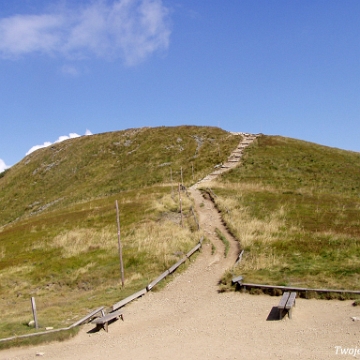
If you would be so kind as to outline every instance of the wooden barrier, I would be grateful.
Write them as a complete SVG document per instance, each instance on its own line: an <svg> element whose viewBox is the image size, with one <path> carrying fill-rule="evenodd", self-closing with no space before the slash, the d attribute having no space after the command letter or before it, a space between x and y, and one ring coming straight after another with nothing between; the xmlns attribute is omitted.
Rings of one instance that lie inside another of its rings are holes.
<svg viewBox="0 0 360 360"><path fill-rule="evenodd" d="M198 244L191 250L186 254L187 259L188 258L194 253L198 250L200 249L201 245L201 243Z"/></svg>
<svg viewBox="0 0 360 360"><path fill-rule="evenodd" d="M124 306L130 302L144 295L154 287L158 283L171 273L173 272L182 264L194 253L201 248L202 244L204 238L202 237L197 245L186 254L186 258L181 259L149 284L146 288L139 291L135 293L120 301L112 306L112 312ZM103 311L104 307L100 307L87 315L70 326L65 328L56 329L30 334L15 336L7 338L0 339L0 343L1 342L9 341L17 339L30 337L63 331L69 330L81 324L92 317L97 313L100 312L102 313L102 317L107 316ZM112 317L115 314L110 313Z"/></svg>
<svg viewBox="0 0 360 360"><path fill-rule="evenodd" d="M166 271L159 276L159 277L154 280L146 287L147 291L149 291L158 283L169 275L169 270L166 270Z"/></svg>
<svg viewBox="0 0 360 360"><path fill-rule="evenodd" d="M112 311L114 311L124 306L130 302L146 294L147 291L146 288L143 289L135 293L120 301L112 306Z"/></svg>
<svg viewBox="0 0 360 360"><path fill-rule="evenodd" d="M239 255L237 261L236 261L234 266L236 266L241 262L243 254L244 254L244 250L242 250Z"/></svg>
<svg viewBox="0 0 360 360"><path fill-rule="evenodd" d="M331 293L349 294L360 295L360 291L353 290L329 289L325 289L307 288L291 286L283 286L259 284L249 283L244 283L241 281L234 281L235 279L234 277L233 282L234 283L238 283L242 288L246 289L246 287L252 288L271 289L277 289L286 291L305 292Z"/></svg>
<svg viewBox="0 0 360 360"><path fill-rule="evenodd" d="M181 265L185 262L186 262L187 258L184 258L180 260L168 269L169 273L171 274L173 272Z"/></svg>
<svg viewBox="0 0 360 360"><path fill-rule="evenodd" d="M41 332L31 333L33 334L17 335L12 337L0 339L0 342L10 341L13 340L25 338L37 336L41 335L45 335L50 333L54 333L62 331L66 331L71 329L71 327L65 327L67 328L54 329Z"/></svg>
<svg viewBox="0 0 360 360"><path fill-rule="evenodd" d="M70 326L70 328L75 327L82 324L83 323L91 318L96 314L99 312L101 312L102 316L104 316L104 310L103 312L104 306L101 307L93 311L87 315Z"/></svg>

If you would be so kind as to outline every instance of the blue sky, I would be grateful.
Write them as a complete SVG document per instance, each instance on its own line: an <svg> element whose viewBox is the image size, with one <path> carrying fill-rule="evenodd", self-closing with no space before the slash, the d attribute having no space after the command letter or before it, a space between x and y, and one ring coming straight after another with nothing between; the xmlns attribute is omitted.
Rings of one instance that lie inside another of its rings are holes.
<svg viewBox="0 0 360 360"><path fill-rule="evenodd" d="M35 0L0 1L0 171L18 162L32 149L74 136L147 126L172 126L185 124L218 126L226 130L281 135L354 151L360 150L360 0L355 0L131 0Z"/></svg>

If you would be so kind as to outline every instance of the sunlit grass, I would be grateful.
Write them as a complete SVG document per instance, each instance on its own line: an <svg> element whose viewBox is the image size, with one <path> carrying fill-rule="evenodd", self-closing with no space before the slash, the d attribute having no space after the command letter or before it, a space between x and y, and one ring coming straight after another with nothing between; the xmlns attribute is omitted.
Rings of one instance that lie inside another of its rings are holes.
<svg viewBox="0 0 360 360"><path fill-rule="evenodd" d="M360 154L330 148L286 138L261 136L245 153L242 166L222 176L221 181L211 183L216 196L215 200L228 227L239 240L241 246L245 251L241 264L236 270L237 274L243 275L246 282L279 285L288 285L317 288L356 289L360 275Z"/></svg>

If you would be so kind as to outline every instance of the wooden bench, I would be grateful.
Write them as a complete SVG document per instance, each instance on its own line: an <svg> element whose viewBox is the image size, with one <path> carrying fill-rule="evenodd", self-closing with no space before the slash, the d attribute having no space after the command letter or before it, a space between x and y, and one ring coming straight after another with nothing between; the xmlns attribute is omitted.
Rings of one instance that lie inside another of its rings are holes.
<svg viewBox="0 0 360 360"><path fill-rule="evenodd" d="M96 329L99 330L102 328L107 332L108 332L108 323L113 320L121 318L124 322L123 311L121 310L120 310L113 312L109 313L102 317L94 319L91 323L96 324Z"/></svg>
<svg viewBox="0 0 360 360"><path fill-rule="evenodd" d="M281 320L286 314L287 313L289 318L291 319L292 315L292 309L295 305L295 301L297 293L295 292L284 292L280 301L278 305L279 313L279 319Z"/></svg>

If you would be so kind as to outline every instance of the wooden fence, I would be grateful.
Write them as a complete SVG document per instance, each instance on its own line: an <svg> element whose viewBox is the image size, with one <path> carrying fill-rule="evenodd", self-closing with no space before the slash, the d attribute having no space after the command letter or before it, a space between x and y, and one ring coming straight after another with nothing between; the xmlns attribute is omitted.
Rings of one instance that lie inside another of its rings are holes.
<svg viewBox="0 0 360 360"><path fill-rule="evenodd" d="M163 273L149 284L146 288L139 291L118 302L111 307L110 313L114 311L123 307L132 301L144 295L149 291L162 280L167 276L172 273L188 259L192 255L202 247L203 238L201 238L198 244L192 249L188 252L184 258L180 260ZM6 338L0 339L0 342L2 342L25 338L43 335L62 331L66 331L71 329L84 323L92 318L100 311L104 317L104 305L85 316L68 327L57 329L53 329L45 331L22 335L18 335Z"/></svg>

